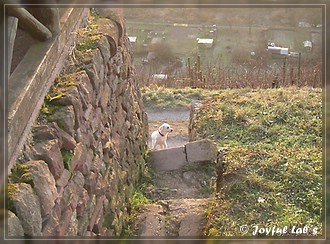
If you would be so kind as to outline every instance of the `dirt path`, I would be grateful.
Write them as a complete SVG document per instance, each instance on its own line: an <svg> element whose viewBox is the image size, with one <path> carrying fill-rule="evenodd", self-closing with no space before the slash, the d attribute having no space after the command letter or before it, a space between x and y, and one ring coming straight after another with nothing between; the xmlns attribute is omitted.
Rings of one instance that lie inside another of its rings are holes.
<svg viewBox="0 0 330 244"><path fill-rule="evenodd" d="M210 186L215 177L214 172L208 164L200 164L188 165L178 170L162 172L153 172L153 184L148 190L146 194L154 203L146 205L137 216L134 227L137 236L141 236L166 237L164 236L181 237L196 237L204 235L204 228L206 221L205 211L212 200L211 196L212 190ZM165 122L169 123L174 129L173 133L169 134L168 143L169 148L183 145L188 141L189 109L177 108L158 111L148 110L149 126L149 134Z"/></svg>
<svg viewBox="0 0 330 244"><path fill-rule="evenodd" d="M188 141L188 130L190 110L187 108L171 108L173 109L151 110L147 110L148 117L149 123L149 135L154 131L158 129L159 126L165 122L170 124L174 131L169 134L167 142L169 147L175 147L183 145ZM151 143L150 137L148 144L150 148Z"/></svg>

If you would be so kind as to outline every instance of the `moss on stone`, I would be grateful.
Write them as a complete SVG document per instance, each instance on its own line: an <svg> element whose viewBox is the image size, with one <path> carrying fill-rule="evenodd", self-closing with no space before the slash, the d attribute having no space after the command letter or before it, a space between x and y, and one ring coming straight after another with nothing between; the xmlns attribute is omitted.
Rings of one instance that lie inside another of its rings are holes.
<svg viewBox="0 0 330 244"><path fill-rule="evenodd" d="M28 165L27 167L26 164L17 164L13 167L11 176L10 176L12 184L13 183L25 183L30 185L34 188L34 184L33 179L29 171Z"/></svg>
<svg viewBox="0 0 330 244"><path fill-rule="evenodd" d="M97 15L90 15L88 20L88 24L85 29L80 29L78 32L78 41L75 48L77 51L81 52L81 54L94 49L98 48L98 44L97 42L100 38L101 35L98 32L98 26L95 21L99 18Z"/></svg>
<svg viewBox="0 0 330 244"><path fill-rule="evenodd" d="M66 96L67 91L68 87L77 86L78 84L74 74L70 73L72 74L62 74L58 76L55 80L53 85L51 86L49 91L45 97L44 102L40 111L37 121L39 121L39 122L43 120L49 122L54 122L48 117L52 115L61 108L64 106L59 106L59 105L54 102L54 101ZM62 130L61 125L58 125Z"/></svg>
<svg viewBox="0 0 330 244"><path fill-rule="evenodd" d="M90 15L96 20L102 17L100 15L98 12L95 8L92 8L90 12Z"/></svg>
<svg viewBox="0 0 330 244"><path fill-rule="evenodd" d="M82 52L95 49L98 47L97 40L99 40L99 37L95 36L88 38L77 44L76 49L77 50L81 52Z"/></svg>
<svg viewBox="0 0 330 244"><path fill-rule="evenodd" d="M62 149L61 151L62 159L63 157L64 168L71 172L70 165L71 164L69 164L72 159L74 155L74 153L73 152L68 150Z"/></svg>
<svg viewBox="0 0 330 244"><path fill-rule="evenodd" d="M70 73L72 74L67 74L59 76L55 79L55 83L58 88L64 88L72 86L76 86L78 85L75 74L74 74ZM62 90L63 92L63 89ZM65 89L64 90L65 92Z"/></svg>
<svg viewBox="0 0 330 244"><path fill-rule="evenodd" d="M18 184L8 184L7 187L7 209L11 211L16 214L16 210L14 205L13 200L14 195L17 190Z"/></svg>
<svg viewBox="0 0 330 244"><path fill-rule="evenodd" d="M42 124L49 122L53 122L55 121L51 119L51 116L57 111L62 108L64 107L52 104L48 101L47 95L45 98L44 104L43 104L38 116L37 121L37 123ZM63 129L63 126L62 126L57 123L60 128Z"/></svg>
<svg viewBox="0 0 330 244"><path fill-rule="evenodd" d="M22 175L26 174L28 171L28 167L24 164L18 164L14 165L14 166L12 170L12 175L11 173L10 178L11 182L15 183L19 183L21 179Z"/></svg>

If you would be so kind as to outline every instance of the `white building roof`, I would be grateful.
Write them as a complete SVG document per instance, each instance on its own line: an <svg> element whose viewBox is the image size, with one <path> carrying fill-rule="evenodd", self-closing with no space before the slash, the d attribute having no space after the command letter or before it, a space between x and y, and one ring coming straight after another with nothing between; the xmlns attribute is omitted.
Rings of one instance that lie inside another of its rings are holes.
<svg viewBox="0 0 330 244"><path fill-rule="evenodd" d="M215 40L211 39L201 38L197 38L198 44L213 44L213 41Z"/></svg>
<svg viewBox="0 0 330 244"><path fill-rule="evenodd" d="M271 51L276 51L280 53L281 54L287 55L288 53L288 48L280 47L278 47L268 46L268 50Z"/></svg>

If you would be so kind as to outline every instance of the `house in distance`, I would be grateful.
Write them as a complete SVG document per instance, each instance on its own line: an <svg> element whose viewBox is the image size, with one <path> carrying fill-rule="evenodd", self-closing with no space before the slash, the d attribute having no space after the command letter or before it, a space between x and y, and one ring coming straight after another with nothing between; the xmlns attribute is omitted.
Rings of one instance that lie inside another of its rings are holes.
<svg viewBox="0 0 330 244"><path fill-rule="evenodd" d="M198 47L205 48L212 48L213 46L213 44L214 40L210 38L197 38L197 43Z"/></svg>

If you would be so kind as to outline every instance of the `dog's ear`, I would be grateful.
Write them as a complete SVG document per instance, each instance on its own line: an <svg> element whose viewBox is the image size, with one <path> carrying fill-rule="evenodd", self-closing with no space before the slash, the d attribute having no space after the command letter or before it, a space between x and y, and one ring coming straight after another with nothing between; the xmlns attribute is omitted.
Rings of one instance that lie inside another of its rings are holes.
<svg viewBox="0 0 330 244"><path fill-rule="evenodd" d="M162 124L159 128L159 131L162 131L163 130L163 126Z"/></svg>

